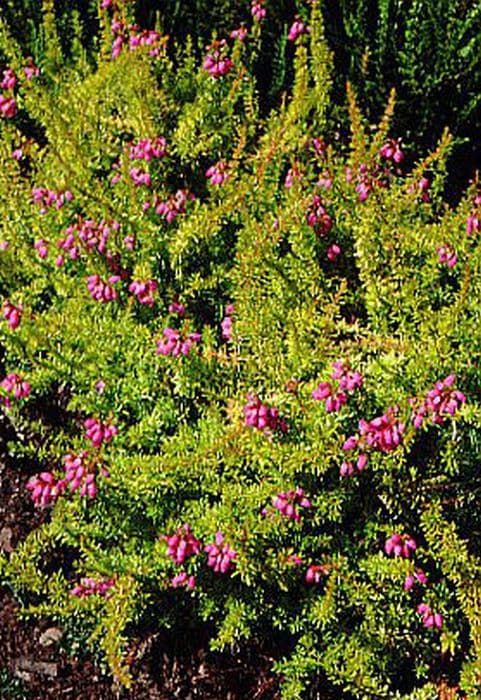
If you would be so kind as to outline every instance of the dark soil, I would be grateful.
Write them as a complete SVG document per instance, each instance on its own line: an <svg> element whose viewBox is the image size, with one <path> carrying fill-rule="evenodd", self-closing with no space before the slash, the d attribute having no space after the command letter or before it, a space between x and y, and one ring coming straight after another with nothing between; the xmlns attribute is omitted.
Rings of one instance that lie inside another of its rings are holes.
<svg viewBox="0 0 481 700"><path fill-rule="evenodd" d="M128 651L134 683L131 689L119 688L103 668L90 657L83 647L76 649L62 629L51 620L21 621L18 616L19 605L11 591L0 583L0 699L5 700L46 700L62 698L77 700L117 700L127 698L138 700L242 700L275 700L280 697L279 678L270 670L274 660L282 657L287 651L285 643L268 650L253 643L227 655L208 651L207 639L193 638L177 639L160 630L151 629L141 630ZM16 436L0 411L0 551L11 553L19 542L42 523L46 515L33 507L25 484L31 474L38 470L33 465L15 462L7 456L6 443ZM315 689L310 696L314 700L340 699L338 695Z"/></svg>

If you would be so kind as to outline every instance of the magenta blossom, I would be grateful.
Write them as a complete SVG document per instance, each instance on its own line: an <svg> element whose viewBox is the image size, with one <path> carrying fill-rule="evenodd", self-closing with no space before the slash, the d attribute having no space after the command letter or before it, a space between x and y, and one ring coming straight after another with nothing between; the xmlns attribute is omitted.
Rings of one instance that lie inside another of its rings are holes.
<svg viewBox="0 0 481 700"><path fill-rule="evenodd" d="M415 399L410 399L410 402L413 407L412 420L414 427L417 429L421 427L425 418L429 418L432 424L439 425L443 424L445 420L448 416L454 416L456 413L466 401L465 395L460 391L454 388L455 379L455 375L449 375L443 380L437 381L433 389L428 392L425 400L420 403Z"/></svg>
<svg viewBox="0 0 481 700"><path fill-rule="evenodd" d="M191 333L184 337L177 331L167 326L163 331L164 337L158 340L156 354L166 356L171 355L175 357L182 355L187 356L195 344L199 343L201 339L201 334L197 333Z"/></svg>
<svg viewBox="0 0 481 700"><path fill-rule="evenodd" d="M185 587L189 590L193 590L195 586L196 580L194 575L189 575L184 571L177 574L171 579L171 584L173 588L181 587Z"/></svg>
<svg viewBox="0 0 481 700"><path fill-rule="evenodd" d="M109 422L104 422L92 417L84 420L84 426L86 430L86 438L91 441L94 448L98 449L102 443L109 443L118 432L117 428Z"/></svg>
<svg viewBox="0 0 481 700"><path fill-rule="evenodd" d="M158 283L150 279L145 281L134 281L129 286L129 290L137 299L140 304L151 306L154 306L154 295L158 288Z"/></svg>
<svg viewBox="0 0 481 700"><path fill-rule="evenodd" d="M27 483L26 487L31 493L31 497L36 507L45 507L53 504L65 490L66 484L65 479L58 480L51 472L44 472L31 477Z"/></svg>
<svg viewBox="0 0 481 700"><path fill-rule="evenodd" d="M92 595L100 595L106 597L110 595L109 591L114 585L116 581L112 578L106 578L98 580L88 577L84 577L70 591L71 595L79 598L83 598Z"/></svg>
<svg viewBox="0 0 481 700"><path fill-rule="evenodd" d="M307 509L312 507L311 502L304 494L304 490L298 487L297 488L289 491L280 493L272 499L273 506L285 517L298 523L300 519L299 507Z"/></svg>
<svg viewBox="0 0 481 700"><path fill-rule="evenodd" d="M79 490L80 496L86 496L92 499L96 497L97 489L96 479L99 473L107 479L110 475L106 467L100 466L95 458L92 459L89 453L84 450L77 454L67 454L63 459L65 471L64 483L69 485L71 493Z"/></svg>
<svg viewBox="0 0 481 700"><path fill-rule="evenodd" d="M442 615L438 613L433 613L429 605L422 603L417 606L417 612L422 616L422 620L423 624L426 628L442 628L444 621Z"/></svg>
<svg viewBox="0 0 481 700"><path fill-rule="evenodd" d="M16 373L11 373L5 377L0 384L1 388L11 396L3 396L3 404L8 408L11 404L11 399L13 398L17 400L28 397L31 391L31 387L30 383L25 381Z"/></svg>
<svg viewBox="0 0 481 700"><path fill-rule="evenodd" d="M274 407L270 407L262 403L253 393L247 395L248 403L244 406L243 410L245 418L245 425L251 427L255 428L261 431L274 431L287 432L287 425L285 420L280 418L278 409Z"/></svg>
<svg viewBox="0 0 481 700"><path fill-rule="evenodd" d="M9 300L4 300L2 307L2 314L8 325L11 330L16 330L20 324L23 308L22 304L14 305Z"/></svg>
<svg viewBox="0 0 481 700"><path fill-rule="evenodd" d="M227 55L227 42L224 40L215 40L208 48L208 52L203 63L203 69L207 71L211 77L217 79L227 74L233 69L234 63L231 58Z"/></svg>
<svg viewBox="0 0 481 700"><path fill-rule="evenodd" d="M207 565L213 568L216 573L227 573L232 567L237 555L236 551L231 548L224 540L224 536L221 532L217 532L215 538L215 543L208 544L204 547L204 551L208 554L208 558Z"/></svg>
<svg viewBox="0 0 481 700"><path fill-rule="evenodd" d="M306 583L311 584L318 584L321 582L321 578L325 576L327 572L325 566L321 565L310 565L307 570L305 575L305 579Z"/></svg>
<svg viewBox="0 0 481 700"><path fill-rule="evenodd" d="M296 41L298 37L304 34L307 34L311 32L311 28L309 27L297 17L296 18L289 30L288 37L287 37L289 41L294 42Z"/></svg>
<svg viewBox="0 0 481 700"><path fill-rule="evenodd" d="M211 184L216 186L221 185L229 178L228 168L224 161L218 161L215 165L211 166L207 169L205 173L206 177L210 180Z"/></svg>
<svg viewBox="0 0 481 700"><path fill-rule="evenodd" d="M405 591L410 591L416 582L417 582L423 585L427 583L428 581L427 577L425 573L422 569L418 569L413 573L407 575L403 586Z"/></svg>
<svg viewBox="0 0 481 700"><path fill-rule="evenodd" d="M446 264L448 268L453 268L457 262L457 256L455 251L450 246L446 245L442 245L437 247L437 252L440 265L441 264Z"/></svg>
<svg viewBox="0 0 481 700"><path fill-rule="evenodd" d="M387 539L384 546L384 550L386 554L392 554L397 557L409 558L412 552L416 551L417 545L414 539L409 534L402 535L395 533Z"/></svg>
<svg viewBox="0 0 481 700"><path fill-rule="evenodd" d="M172 535L164 535L160 537L167 542L167 554L175 563L179 565L183 564L188 557L197 555L200 551L202 543L192 533L190 525L185 524Z"/></svg>

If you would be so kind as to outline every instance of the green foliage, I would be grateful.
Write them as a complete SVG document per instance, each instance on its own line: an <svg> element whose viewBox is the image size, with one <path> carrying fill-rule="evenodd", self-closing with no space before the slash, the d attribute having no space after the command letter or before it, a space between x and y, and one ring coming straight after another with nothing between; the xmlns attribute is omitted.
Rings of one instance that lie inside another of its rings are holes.
<svg viewBox="0 0 481 700"><path fill-rule="evenodd" d="M40 77L30 81L22 76L22 51L2 23L0 41L18 75L16 117L0 120L0 293L3 300L22 308L17 329L1 319L0 334L6 374L16 373L31 384L31 394L17 401L1 386L12 406L4 408L20 438L8 448L40 471L62 477L64 455L88 452L110 475L98 474L96 499L67 488L48 508L46 520L9 556L0 557L0 574L24 601L26 615L45 615L88 631L91 644L102 651L113 674L128 687L130 680L126 655L132 630L150 616L183 634L183 622L214 625L213 649L280 633L293 639L293 652L277 663L285 698L306 698L313 678L320 672L338 689L358 698L435 699L444 680L474 694L481 670L479 615L479 470L481 435L479 382L481 265L480 230L466 236L466 219L480 216L474 184L456 208L445 205L441 196L452 139L444 132L435 151L407 172L382 157L395 104L392 93L378 128L369 130L352 87L347 91L352 135L348 143L332 138L332 61L318 4L312 3L311 33L300 38L293 53L293 91L263 119L254 69L258 44L229 43L232 70L216 80L199 66L192 43L170 55L158 38L156 56L145 45L110 59L109 31L101 32L97 54L73 50L68 61L47 2L42 30L46 43ZM405 428L398 449L370 449L366 469L340 478L345 439L391 407ZM420 403L436 382L452 374L468 400L441 421L412 425L413 399ZM363 375L363 384L337 412L311 397L320 382L331 381L332 363L341 360ZM187 524L203 546L182 565L167 554L166 539ZM186 353L155 354L166 327L202 337ZM247 425L245 406L254 396L280 414L267 431ZM276 495L301 487L312 503L290 519L274 507ZM220 534L235 553L227 572L213 571L204 548ZM383 545L393 533L413 535L419 545L411 558L387 556ZM132 144L163 135L167 154L147 161L131 159ZM115 425L119 433L97 446L89 443L83 422L90 417ZM105 282L116 273L117 299L101 303L88 292L87 279L97 274ZM78 235L87 220L108 225L107 251ZM61 205L40 207L31 197L34 187L73 193ZM72 596L71 590L86 577L112 583L105 595ZM192 194L170 222L157 207L181 190ZM425 627L416 608L423 601L444 618L441 629ZM156 281L153 304L141 304L131 283ZM221 160L229 177L217 187L206 178L205 170ZM451 268L439 262L438 246L455 248L459 261ZM194 589L173 587L173 577L182 572L197 579ZM405 580L423 568L429 581L405 591ZM231 339L223 337L220 324L233 303ZM72 230L78 248L71 256L59 245ZM150 186L135 183L134 166L150 176ZM183 318L168 308L175 301L185 305ZM419 186L425 176L431 182L428 198ZM43 258L33 246L41 241L48 250ZM26 119L34 127L28 137L22 128ZM343 251L332 261L333 243ZM108 29L109 10L100 19ZM21 146L20 160L10 157ZM318 581L305 580L315 570Z"/></svg>

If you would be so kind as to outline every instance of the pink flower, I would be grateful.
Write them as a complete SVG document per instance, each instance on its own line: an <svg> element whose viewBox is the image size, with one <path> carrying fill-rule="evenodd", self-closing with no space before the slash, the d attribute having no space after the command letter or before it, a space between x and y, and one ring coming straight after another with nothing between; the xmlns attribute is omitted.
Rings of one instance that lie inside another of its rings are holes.
<svg viewBox="0 0 481 700"><path fill-rule="evenodd" d="M108 278L106 282L101 279L98 275L92 275L87 278L87 284L88 290L92 298L92 299L104 303L117 300L117 292L113 285L119 282L121 278L119 275L114 275Z"/></svg>
<svg viewBox="0 0 481 700"><path fill-rule="evenodd" d="M144 305L153 306L154 304L154 295L158 288L158 283L152 280L148 280L146 281L134 281L129 286L129 291L136 296L139 303Z"/></svg>
<svg viewBox="0 0 481 700"><path fill-rule="evenodd" d="M167 144L164 137L155 137L154 139L142 138L138 143L130 145L129 158L131 159L144 160L148 162L155 158L163 158L167 153Z"/></svg>
<svg viewBox="0 0 481 700"><path fill-rule="evenodd" d="M329 261L334 262L340 254L341 254L342 250L340 246L334 243L335 244L332 244L328 247L326 255L329 260Z"/></svg>
<svg viewBox="0 0 481 700"><path fill-rule="evenodd" d="M115 582L114 578L106 578L99 580L95 580L89 577L83 577L80 581L70 592L73 596L81 598L87 597L91 595L100 595L106 597L110 595L107 591L114 586Z"/></svg>
<svg viewBox="0 0 481 700"><path fill-rule="evenodd" d="M16 373L11 373L5 377L0 384L1 388L11 396L3 396L3 404L8 408L11 404L11 398L18 400L29 396L31 391L31 386L29 382L25 381Z"/></svg>
<svg viewBox="0 0 481 700"><path fill-rule="evenodd" d="M312 507L310 500L304 496L304 489L297 487L296 489L286 492L280 493L272 499L273 507L275 508L285 517L296 522L299 522L300 518L298 507L307 509Z"/></svg>
<svg viewBox="0 0 481 700"><path fill-rule="evenodd" d="M419 569L412 574L407 575L403 586L405 591L411 590L415 583L418 582L423 585L427 583L428 580L426 575L422 569Z"/></svg>
<svg viewBox="0 0 481 700"><path fill-rule="evenodd" d="M441 614L437 613L433 613L429 605L422 603L417 606L417 612L422 616L422 620L423 624L426 628L441 628L443 625L443 618Z"/></svg>
<svg viewBox="0 0 481 700"><path fill-rule="evenodd" d="M87 451L82 451L77 454L67 454L63 459L65 470L65 474L64 483L69 485L71 493L79 490L80 497L86 496L92 499L96 497L97 491L96 479L99 473L104 477L109 478L109 471L103 466L99 467L97 459L91 457Z"/></svg>
<svg viewBox="0 0 481 700"><path fill-rule="evenodd" d="M289 169L286 176L284 184L285 188L292 188L295 180L300 181L302 180L302 176L298 167L294 165L294 167Z"/></svg>
<svg viewBox="0 0 481 700"><path fill-rule="evenodd" d="M55 476L50 472L43 472L35 476L32 476L27 483L26 487L31 493L31 497L36 507L45 507L54 503L64 491L66 486L65 480L57 480Z"/></svg>
<svg viewBox="0 0 481 700"><path fill-rule="evenodd" d="M109 422L104 422L92 417L84 420L84 426L86 430L86 438L91 440L93 447L97 449L101 446L102 443L109 443L118 432L117 428Z"/></svg>
<svg viewBox="0 0 481 700"><path fill-rule="evenodd" d="M311 201L309 208L306 214L306 221L309 226L312 227L318 236L327 236L333 225L333 221L325 208L322 204L322 201L319 195L313 195Z"/></svg>
<svg viewBox="0 0 481 700"><path fill-rule="evenodd" d="M187 356L194 345L200 342L201 338L201 334L197 333L191 333L185 338L177 331L167 326L163 331L164 337L158 340L156 354L166 356L171 355L175 357L182 355Z"/></svg>
<svg viewBox="0 0 481 700"><path fill-rule="evenodd" d="M269 407L261 402L254 394L250 393L247 397L248 403L244 406L243 410L245 418L245 425L263 431L274 431L287 432L287 425L285 420L280 418L278 409L274 407Z"/></svg>
<svg viewBox="0 0 481 700"><path fill-rule="evenodd" d="M48 246L47 242L43 239L40 239L35 242L33 247L37 250L38 256L42 259L46 258L48 254Z"/></svg>
<svg viewBox="0 0 481 700"><path fill-rule="evenodd" d="M20 324L23 308L22 304L15 305L5 299L2 306L3 317L7 322L8 325L11 330L16 330Z"/></svg>
<svg viewBox="0 0 481 700"><path fill-rule="evenodd" d="M155 210L158 215L163 215L169 225L179 214L185 214L186 211L185 206L188 199L191 200L195 199L194 195L185 190L178 190L175 195L171 196L166 202L155 202ZM150 203L149 205L146 209L150 208Z"/></svg>
<svg viewBox="0 0 481 700"><path fill-rule="evenodd" d="M208 49L209 53L205 57L203 64L203 69L207 71L213 78L217 79L231 71L234 66L232 59L227 56L227 42L224 40L216 40Z"/></svg>
<svg viewBox="0 0 481 700"><path fill-rule="evenodd" d="M36 77L40 76L40 71L33 61L34 60L30 57L26 59L26 64L23 69L27 80L29 81Z"/></svg>
<svg viewBox="0 0 481 700"><path fill-rule="evenodd" d="M451 247L446 245L442 245L437 247L437 252L440 264L446 264L449 268L453 268L457 262L457 256L455 252Z"/></svg>
<svg viewBox="0 0 481 700"><path fill-rule="evenodd" d="M231 548L224 540L223 534L221 532L217 532L215 538L215 543L208 544L204 547L204 551L208 554L208 558L207 565L213 568L216 573L227 573L232 567L237 555L236 551Z"/></svg>
<svg viewBox="0 0 481 700"><path fill-rule="evenodd" d="M288 37L287 37L289 41L295 42L298 37L303 34L307 34L311 32L311 28L307 26L297 17L296 18L289 30Z"/></svg>
<svg viewBox="0 0 481 700"><path fill-rule="evenodd" d="M199 554L202 543L192 533L190 525L185 524L172 535L162 535L161 538L167 542L167 555L177 564L183 564L187 558Z"/></svg>
<svg viewBox="0 0 481 700"><path fill-rule="evenodd" d="M5 97L5 95L0 94L0 116L7 118L11 118L15 117L17 110L17 106L16 101L14 97Z"/></svg>
<svg viewBox="0 0 481 700"><path fill-rule="evenodd" d="M17 84L17 80L16 76L14 72L11 68L8 68L3 71L3 78L0 84L1 89L13 90Z"/></svg>
<svg viewBox="0 0 481 700"><path fill-rule="evenodd" d="M235 29L229 34L232 39L236 39L242 42L244 41L248 34L248 29L243 26L239 27L241 28Z"/></svg>
<svg viewBox="0 0 481 700"><path fill-rule="evenodd" d="M221 323L222 337L226 340L232 340L233 328L233 321L232 316L234 312L234 307L231 303L225 307L225 315Z"/></svg>
<svg viewBox="0 0 481 700"><path fill-rule="evenodd" d="M210 180L211 184L216 186L221 185L229 178L229 175L226 163L224 161L220 161L214 165L209 167L205 173L206 177Z"/></svg>
<svg viewBox="0 0 481 700"><path fill-rule="evenodd" d="M190 576L185 572L183 571L173 577L171 583L172 587L176 588L179 587L185 587L189 590L193 590L195 586L195 576L191 575Z"/></svg>
<svg viewBox="0 0 481 700"><path fill-rule="evenodd" d="M320 584L321 578L325 576L327 572L325 566L321 565L310 565L307 570L305 575L305 579L306 583L311 584Z"/></svg>
<svg viewBox="0 0 481 700"><path fill-rule="evenodd" d="M381 148L379 152L380 157L385 159L390 160L397 164L401 163L404 158L404 155L400 147L400 140L389 139Z"/></svg>
<svg viewBox="0 0 481 700"><path fill-rule="evenodd" d="M168 308L168 312L171 314L175 313L182 317L185 313L185 305L176 301L170 304Z"/></svg>
<svg viewBox="0 0 481 700"><path fill-rule="evenodd" d="M259 22L260 22L265 18L267 13L265 8L263 6L263 0L252 0L251 11L252 16Z"/></svg>
<svg viewBox="0 0 481 700"><path fill-rule="evenodd" d="M406 534L402 535L396 533L387 539L384 546L384 550L386 554L392 554L397 557L409 558L412 552L416 551L417 545L412 537Z"/></svg>
<svg viewBox="0 0 481 700"><path fill-rule="evenodd" d="M436 425L441 425L448 416L454 416L457 411L461 408L462 404L466 402L466 397L462 392L454 388L455 375L449 375L443 380L437 381L433 389L428 392L425 400L420 403L415 399L409 399L413 409L411 418L414 426L417 429L421 427L425 417L429 417L432 423Z"/></svg>

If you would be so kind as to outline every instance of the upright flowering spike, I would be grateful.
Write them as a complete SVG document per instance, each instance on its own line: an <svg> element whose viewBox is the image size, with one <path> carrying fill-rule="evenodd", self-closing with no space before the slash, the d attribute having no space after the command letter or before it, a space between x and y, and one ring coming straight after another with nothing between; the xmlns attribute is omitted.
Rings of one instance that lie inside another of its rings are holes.
<svg viewBox="0 0 481 700"><path fill-rule="evenodd" d="M221 532L217 532L215 538L215 543L208 544L204 547L204 551L208 554L208 560L207 565L213 568L216 573L226 573L233 567L233 563L237 557L237 553L224 541L224 537Z"/></svg>
<svg viewBox="0 0 481 700"><path fill-rule="evenodd" d="M213 78L217 79L225 75L231 71L234 66L232 59L227 54L227 42L224 40L215 40L208 48L208 52L205 57L203 64L203 69L207 71Z"/></svg>

